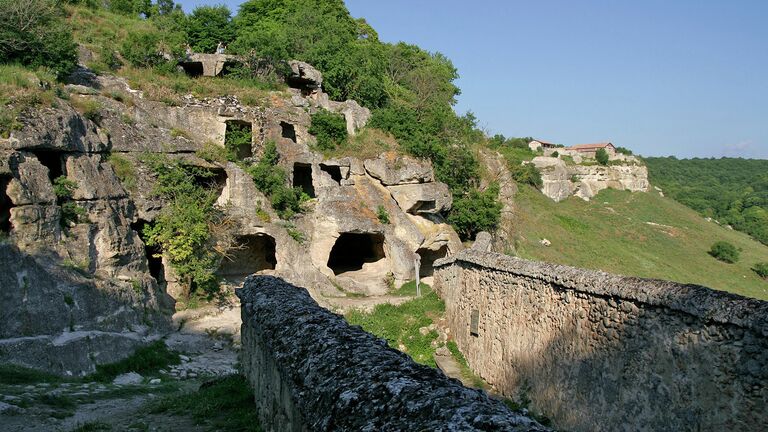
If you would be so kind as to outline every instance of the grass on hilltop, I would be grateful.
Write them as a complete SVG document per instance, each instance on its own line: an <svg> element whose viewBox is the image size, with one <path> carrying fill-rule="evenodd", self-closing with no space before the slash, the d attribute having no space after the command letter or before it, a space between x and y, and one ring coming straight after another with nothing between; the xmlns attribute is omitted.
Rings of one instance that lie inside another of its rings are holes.
<svg viewBox="0 0 768 432"><path fill-rule="evenodd" d="M635 193L606 189L586 203L575 196L557 204L539 192L527 186L521 188L516 198L515 242L518 255L523 258L569 265L633 276L666 279L684 283L693 283L750 297L768 300L768 283L750 269L757 263L768 261L768 248L744 234L707 221L693 210L671 199L660 196L657 192ZM741 250L741 258L736 264L729 264L717 260L707 253L715 241L727 241ZM543 238L550 240L553 245L544 248L539 242Z"/></svg>

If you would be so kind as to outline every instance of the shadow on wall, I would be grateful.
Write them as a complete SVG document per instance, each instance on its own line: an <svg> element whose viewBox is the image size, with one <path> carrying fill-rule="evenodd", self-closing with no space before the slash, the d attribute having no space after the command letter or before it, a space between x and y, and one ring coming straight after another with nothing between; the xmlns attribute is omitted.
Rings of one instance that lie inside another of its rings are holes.
<svg viewBox="0 0 768 432"><path fill-rule="evenodd" d="M454 335L473 369L505 395L529 397L533 408L551 417L559 429L587 431L614 430L768 430L768 414L758 407L768 402L768 340L753 330L730 324L721 324L683 312L630 300L587 294L538 280L507 274L502 283L488 272L463 266L463 271L479 272L479 277L463 278L476 281L482 289L463 289L453 295L461 304L447 306L448 320L456 320ZM674 305L706 304L708 295L703 287L678 285L681 289L665 294L664 301ZM470 335L471 315L476 309L479 313L479 336ZM716 293L724 301L738 302L747 300L731 294ZM642 286L646 281L627 278L630 286ZM483 296L487 286L492 291Z"/></svg>

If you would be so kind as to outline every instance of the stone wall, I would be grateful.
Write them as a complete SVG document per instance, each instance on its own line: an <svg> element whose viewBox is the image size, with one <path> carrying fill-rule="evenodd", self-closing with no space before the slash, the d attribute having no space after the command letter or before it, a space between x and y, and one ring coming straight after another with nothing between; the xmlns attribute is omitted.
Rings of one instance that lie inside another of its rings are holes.
<svg viewBox="0 0 768 432"><path fill-rule="evenodd" d="M238 293L242 306L242 367L253 387L261 421L265 430L296 431L358 430L363 431L396 430L493 431L537 431L546 429L529 418L509 410L502 402L490 398L482 391L463 387L458 381L445 377L439 370L416 364L405 354L387 347L386 342L348 324L342 317L318 306L305 290L271 276L250 276Z"/></svg>
<svg viewBox="0 0 768 432"><path fill-rule="evenodd" d="M658 280L631 278L557 265L534 262L497 254L469 250L435 263L435 285L445 300L450 332L473 369L501 393L511 397L529 396L533 408L551 417L558 428L580 431L607 430L768 430L768 303L698 286Z"/></svg>

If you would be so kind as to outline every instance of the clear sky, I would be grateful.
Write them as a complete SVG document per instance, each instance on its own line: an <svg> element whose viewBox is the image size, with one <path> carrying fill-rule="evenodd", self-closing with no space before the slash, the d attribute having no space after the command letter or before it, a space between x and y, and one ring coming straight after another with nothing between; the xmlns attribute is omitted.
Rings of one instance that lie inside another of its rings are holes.
<svg viewBox="0 0 768 432"><path fill-rule="evenodd" d="M366 18L385 42L405 41L447 55L459 69L462 93L456 108L458 112L473 111L486 131L511 136L531 136L565 145L609 141L644 155L675 155L679 157L735 156L768 158L768 0L654 0L636 1L560 0L522 1L500 0L473 1L445 0L345 0L353 16ZM221 3L213 0L181 0L188 13L194 5ZM224 1L236 12L239 0Z"/></svg>

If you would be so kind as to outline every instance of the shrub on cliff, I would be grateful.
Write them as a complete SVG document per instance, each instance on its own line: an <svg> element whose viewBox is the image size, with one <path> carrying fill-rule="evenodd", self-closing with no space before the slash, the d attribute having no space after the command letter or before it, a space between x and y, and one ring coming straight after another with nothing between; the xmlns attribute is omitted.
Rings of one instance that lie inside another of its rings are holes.
<svg viewBox="0 0 768 432"><path fill-rule="evenodd" d="M284 170L277 165L279 158L274 141L268 141L261 159L254 165L246 167L246 171L251 175L257 188L270 198L272 207L282 219L289 219L294 215L302 211L301 205L308 197L304 194L300 188L292 188L286 185L287 180L287 176Z"/></svg>
<svg viewBox="0 0 768 432"><path fill-rule="evenodd" d="M478 232L483 231L487 231L492 232L497 228L500 220L502 204L498 201L499 186L496 184L492 184L484 191L473 189L465 196L461 197L454 201L453 207L448 217L448 221L456 230L462 240L473 239Z"/></svg>
<svg viewBox="0 0 768 432"><path fill-rule="evenodd" d="M205 186L206 180L214 176L211 172L197 167L185 165L180 160L171 160L163 156L147 155L142 159L155 173L157 180L153 193L164 199L166 203L152 225L145 225L143 234L147 245L160 247L179 277L179 281L185 289L187 295L196 289L211 294L218 292L218 278L215 273L222 255L229 248L231 225L221 210L214 205L218 197L213 188Z"/></svg>
<svg viewBox="0 0 768 432"><path fill-rule="evenodd" d="M527 164L511 165L510 168L510 173L515 181L522 184L527 184L540 189L543 185L543 181L539 170L533 163L525 163Z"/></svg>
<svg viewBox="0 0 768 432"><path fill-rule="evenodd" d="M740 252L735 246L730 243L723 241L719 241L714 243L708 253L715 258L721 261L728 263L736 263L739 259Z"/></svg>
<svg viewBox="0 0 768 432"><path fill-rule="evenodd" d="M599 165L604 165L604 166L608 164L609 160L609 156L606 150L602 148L601 148L596 151L595 158Z"/></svg>
<svg viewBox="0 0 768 432"><path fill-rule="evenodd" d="M346 140L347 136L346 122L343 115L324 110L321 110L311 116L311 125L308 132L316 137L318 147L323 150L332 150Z"/></svg>
<svg viewBox="0 0 768 432"><path fill-rule="evenodd" d="M63 18L63 11L59 3L54 0L0 0L0 63L17 63L35 68L44 67L51 69L60 80L75 69L77 59L76 46L73 40L71 30L66 24Z"/></svg>

